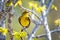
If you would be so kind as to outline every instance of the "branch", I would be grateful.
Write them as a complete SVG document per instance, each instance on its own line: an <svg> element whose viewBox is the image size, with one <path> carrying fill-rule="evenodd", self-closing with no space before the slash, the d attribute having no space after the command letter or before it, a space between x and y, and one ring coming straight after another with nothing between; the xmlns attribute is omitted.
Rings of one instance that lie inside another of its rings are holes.
<svg viewBox="0 0 60 40"><path fill-rule="evenodd" d="M46 14L47 14L46 11L43 11L43 15L44 26L47 34L48 40L51 40L51 34L48 26ZM39 25L37 24L36 23L34 28L35 29L33 29L31 34L28 39L28 40L32 40L32 38L34 35ZM42 16L40 16L40 18L39 22L41 22L41 18ZM45 0L41 1L44 2L44 1Z"/></svg>
<svg viewBox="0 0 60 40"><path fill-rule="evenodd" d="M34 37L34 35L36 32L39 26L39 24L35 24L35 26L32 31L32 33L28 36L28 40L32 40L32 37Z"/></svg>
<svg viewBox="0 0 60 40"><path fill-rule="evenodd" d="M11 40L13 40L13 34L12 36L13 31L12 26L12 21L13 15L11 11L12 10L12 6L11 6L7 8L9 9L7 11L8 15L8 28L10 39Z"/></svg>
<svg viewBox="0 0 60 40"><path fill-rule="evenodd" d="M43 11L43 14L44 26L47 34L48 40L51 40L51 36L50 31L48 26L46 14L49 12L47 12L48 10L47 11ZM40 24L35 24L35 27L33 29L31 34L29 35L28 40L31 40L35 33L39 25ZM39 20L38 22L41 22L42 17L41 19L42 16L38 17L34 11L32 10L27 9L22 6L20 6L22 9L27 10L30 12L31 12L40 19ZM46 9L51 9L49 7ZM44 2L43 0L42 2ZM50 4L49 3L49 5L50 5Z"/></svg>
<svg viewBox="0 0 60 40"><path fill-rule="evenodd" d="M43 34L35 36L32 38L40 38L46 36L48 34ZM60 32L60 29L55 29L49 32L52 32L50 33Z"/></svg>
<svg viewBox="0 0 60 40"><path fill-rule="evenodd" d="M5 23L6 17L6 13L2 12L0 15L0 26L5 28Z"/></svg>
<svg viewBox="0 0 60 40"><path fill-rule="evenodd" d="M47 18L44 14L45 13L47 12L45 12L44 11L43 15L42 19L43 17L44 27L47 35L47 39L50 40L51 40L51 33L48 25Z"/></svg>
<svg viewBox="0 0 60 40"><path fill-rule="evenodd" d="M50 40L51 40L51 34L48 24L47 20L47 16L46 16L49 11L52 4L52 0L49 0L48 7L46 4L47 7L46 12L44 9L42 13L43 16L42 16L44 24L44 27L47 35L47 39ZM45 2L44 1L46 0L42 0L42 3L44 6Z"/></svg>
<svg viewBox="0 0 60 40"><path fill-rule="evenodd" d="M46 9L47 8L46 12L48 15L48 13L53 2L53 0L49 0L49 4L48 2Z"/></svg>
<svg viewBox="0 0 60 40"><path fill-rule="evenodd" d="M29 9L24 7L21 5L20 4L20 8L23 8L21 9L26 10L30 12L35 15L38 19L40 19L37 14L37 13L32 10Z"/></svg>

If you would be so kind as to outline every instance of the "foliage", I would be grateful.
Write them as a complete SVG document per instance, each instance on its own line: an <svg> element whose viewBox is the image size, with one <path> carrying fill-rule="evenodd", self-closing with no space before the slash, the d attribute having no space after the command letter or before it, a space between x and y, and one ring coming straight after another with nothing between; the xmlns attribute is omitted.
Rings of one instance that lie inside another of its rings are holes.
<svg viewBox="0 0 60 40"><path fill-rule="evenodd" d="M58 19L54 21L55 25L60 26L60 19Z"/></svg>

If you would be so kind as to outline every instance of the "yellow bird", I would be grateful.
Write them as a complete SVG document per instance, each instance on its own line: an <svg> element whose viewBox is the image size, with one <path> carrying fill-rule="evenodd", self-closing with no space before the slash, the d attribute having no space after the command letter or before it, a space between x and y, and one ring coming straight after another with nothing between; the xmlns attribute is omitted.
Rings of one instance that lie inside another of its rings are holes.
<svg viewBox="0 0 60 40"><path fill-rule="evenodd" d="M24 11L22 15L22 16L19 17L18 20L21 25L25 28L28 28L30 24L30 19L28 13L30 12Z"/></svg>

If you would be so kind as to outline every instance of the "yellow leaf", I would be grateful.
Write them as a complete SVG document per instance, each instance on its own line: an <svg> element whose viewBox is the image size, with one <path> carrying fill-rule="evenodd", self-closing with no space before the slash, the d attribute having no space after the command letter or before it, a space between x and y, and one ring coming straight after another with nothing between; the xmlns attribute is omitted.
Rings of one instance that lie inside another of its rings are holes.
<svg viewBox="0 0 60 40"><path fill-rule="evenodd" d="M37 12L41 13L42 11L42 7L38 7L40 8L35 8Z"/></svg>
<svg viewBox="0 0 60 40"><path fill-rule="evenodd" d="M54 21L55 25L60 26L60 19L58 19Z"/></svg>
<svg viewBox="0 0 60 40"><path fill-rule="evenodd" d="M29 2L29 6L30 8L33 7L33 3Z"/></svg>
<svg viewBox="0 0 60 40"><path fill-rule="evenodd" d="M34 7L32 8L37 8L38 4L35 2L31 2L33 1L29 2L29 7L31 8Z"/></svg>
<svg viewBox="0 0 60 40"><path fill-rule="evenodd" d="M40 13L44 10L46 10L46 5L42 6L40 6L36 8L35 8L37 12L41 12Z"/></svg>
<svg viewBox="0 0 60 40"><path fill-rule="evenodd" d="M27 35L27 33L25 32L20 32L20 37L26 37Z"/></svg>
<svg viewBox="0 0 60 40"><path fill-rule="evenodd" d="M13 34L15 38L20 38L20 36L18 32L14 32Z"/></svg>
<svg viewBox="0 0 60 40"><path fill-rule="evenodd" d="M52 5L51 9L58 11L56 10L58 10L56 6L54 5Z"/></svg>
<svg viewBox="0 0 60 40"><path fill-rule="evenodd" d="M22 5L22 0L18 0L14 6L15 7L18 5Z"/></svg>
<svg viewBox="0 0 60 40"><path fill-rule="evenodd" d="M42 8L42 10L46 10L46 5L43 5Z"/></svg>
<svg viewBox="0 0 60 40"><path fill-rule="evenodd" d="M3 35L6 35L8 31L7 29L3 28Z"/></svg>
<svg viewBox="0 0 60 40"><path fill-rule="evenodd" d="M2 27L0 27L0 33L2 33Z"/></svg>
<svg viewBox="0 0 60 40"><path fill-rule="evenodd" d="M27 35L27 33L25 32L21 32L21 30L19 34L19 32L14 32L13 35L15 38L26 37Z"/></svg>
<svg viewBox="0 0 60 40"><path fill-rule="evenodd" d="M8 31L6 28L0 27L0 31L3 35L7 35L6 34Z"/></svg>

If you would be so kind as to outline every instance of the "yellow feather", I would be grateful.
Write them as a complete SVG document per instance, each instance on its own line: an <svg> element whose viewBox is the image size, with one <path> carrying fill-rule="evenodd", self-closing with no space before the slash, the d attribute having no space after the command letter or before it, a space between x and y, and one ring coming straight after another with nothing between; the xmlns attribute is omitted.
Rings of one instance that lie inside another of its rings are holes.
<svg viewBox="0 0 60 40"><path fill-rule="evenodd" d="M23 16L20 16L18 20L21 25L25 28L28 28L30 24L30 21L28 13L29 15L29 13L25 11L24 11L22 15Z"/></svg>

